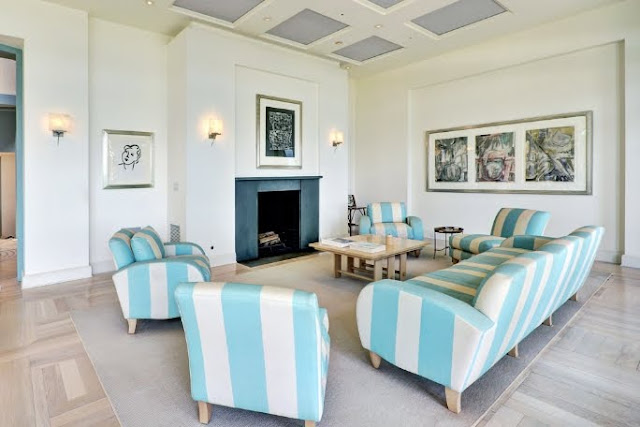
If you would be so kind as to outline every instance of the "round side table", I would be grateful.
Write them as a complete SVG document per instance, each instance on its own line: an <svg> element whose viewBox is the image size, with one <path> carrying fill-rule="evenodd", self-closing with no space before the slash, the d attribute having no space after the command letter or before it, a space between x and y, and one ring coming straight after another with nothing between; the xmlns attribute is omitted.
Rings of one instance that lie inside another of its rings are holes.
<svg viewBox="0 0 640 427"><path fill-rule="evenodd" d="M436 252L441 251L445 251L445 255L448 248L449 250L449 236L460 233L463 233L464 229L462 227L448 226L440 226L434 228L434 241L433 245L434 249L434 260L436 255ZM436 245L437 239L436 239L438 233L444 234L445 238L445 244L444 248L438 249Z"/></svg>

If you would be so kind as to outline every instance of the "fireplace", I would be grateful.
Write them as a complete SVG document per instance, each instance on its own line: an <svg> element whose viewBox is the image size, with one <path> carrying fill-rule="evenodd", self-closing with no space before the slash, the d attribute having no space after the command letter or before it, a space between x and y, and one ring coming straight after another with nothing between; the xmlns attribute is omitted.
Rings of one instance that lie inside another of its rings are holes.
<svg viewBox="0 0 640 427"><path fill-rule="evenodd" d="M239 262L274 256L288 253L309 250L309 243L318 241L319 228L319 176L307 177L236 178L236 258Z"/></svg>

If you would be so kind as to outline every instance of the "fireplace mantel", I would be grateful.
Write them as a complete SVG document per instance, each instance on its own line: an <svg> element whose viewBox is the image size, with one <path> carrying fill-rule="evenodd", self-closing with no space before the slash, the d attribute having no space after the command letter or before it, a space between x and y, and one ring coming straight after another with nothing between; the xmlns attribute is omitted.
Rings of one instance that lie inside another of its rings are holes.
<svg viewBox="0 0 640 427"><path fill-rule="evenodd" d="M258 258L258 193L273 191L300 191L300 249L308 248L308 244L319 240L319 181L323 176L297 176L293 177L242 177L236 178L235 194L236 198L236 225L235 229L236 243L236 261L243 261Z"/></svg>

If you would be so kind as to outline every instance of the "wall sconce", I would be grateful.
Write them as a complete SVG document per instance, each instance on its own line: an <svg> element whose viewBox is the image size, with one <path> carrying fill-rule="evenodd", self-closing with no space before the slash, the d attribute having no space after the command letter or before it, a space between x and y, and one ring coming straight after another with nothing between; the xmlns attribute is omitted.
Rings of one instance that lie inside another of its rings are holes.
<svg viewBox="0 0 640 427"><path fill-rule="evenodd" d="M332 131L331 134L331 139L333 147L337 147L344 142L344 136L343 132L337 131Z"/></svg>
<svg viewBox="0 0 640 427"><path fill-rule="evenodd" d="M210 118L208 124L208 136L212 143L212 145L217 136L222 135L223 131L223 124L222 120L213 118Z"/></svg>
<svg viewBox="0 0 640 427"><path fill-rule="evenodd" d="M59 139L67 132L69 132L70 128L71 119L69 115L56 113L49 113L49 129L52 133L54 137L57 137L58 146L59 144Z"/></svg>

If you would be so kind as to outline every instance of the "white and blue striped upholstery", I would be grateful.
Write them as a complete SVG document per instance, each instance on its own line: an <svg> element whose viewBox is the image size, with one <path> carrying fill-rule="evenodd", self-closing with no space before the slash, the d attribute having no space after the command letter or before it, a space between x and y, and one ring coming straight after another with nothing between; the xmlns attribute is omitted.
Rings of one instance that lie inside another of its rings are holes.
<svg viewBox="0 0 640 427"><path fill-rule="evenodd" d="M405 204L400 202L381 202L367 204L367 215L360 216L359 234L388 235L419 240L424 240L424 234L422 222L420 218L413 216L407 216Z"/></svg>
<svg viewBox="0 0 640 427"><path fill-rule="evenodd" d="M164 246L157 232L150 226L148 226L135 233L131 240L131 247L136 261L147 261L155 259L160 259L164 258L165 254Z"/></svg>
<svg viewBox="0 0 640 427"><path fill-rule="evenodd" d="M310 421L320 421L323 412L325 391L328 369L330 343L326 310L319 308L315 294L292 289L233 283L184 283L179 285L175 293L185 333L188 349L192 396L194 400Z"/></svg>
<svg viewBox="0 0 640 427"><path fill-rule="evenodd" d="M520 248L499 247L470 258L450 268L403 282L385 280L371 283L361 291L357 303L357 322L362 345L391 363L441 384L460 393L481 376L548 317L582 286L592 265L603 231L602 227L584 227L565 237L551 240L536 251Z"/></svg>
<svg viewBox="0 0 640 427"><path fill-rule="evenodd" d="M501 208L494 221L490 235L474 234L456 234L451 236L449 240L449 255L455 260L462 260L467 259L473 255L482 253L492 248L500 246L505 239L517 235L541 235L544 231L551 215L547 212L533 210L510 208Z"/></svg>
<svg viewBox="0 0 640 427"><path fill-rule="evenodd" d="M179 283L191 281L209 281L211 276L209 260L198 245L185 242L166 244L165 258L146 261L135 261L133 252L130 246L131 237L140 229L120 229L110 240L109 244L117 270L113 276L113 280L124 317L128 319L165 319L174 318L179 316L174 296L175 290Z"/></svg>

